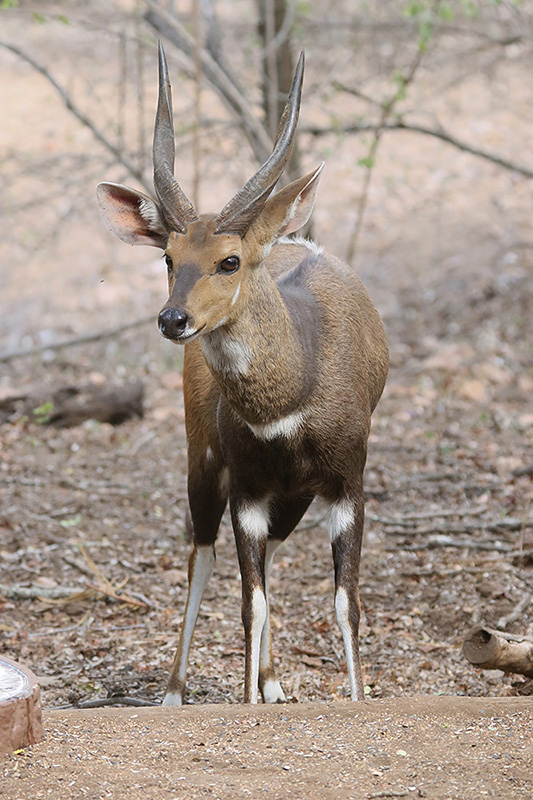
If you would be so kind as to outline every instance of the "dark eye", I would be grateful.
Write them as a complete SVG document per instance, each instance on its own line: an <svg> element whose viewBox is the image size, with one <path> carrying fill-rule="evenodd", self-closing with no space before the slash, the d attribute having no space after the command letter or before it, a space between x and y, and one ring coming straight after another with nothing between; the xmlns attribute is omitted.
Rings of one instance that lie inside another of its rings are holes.
<svg viewBox="0 0 533 800"><path fill-rule="evenodd" d="M167 268L168 273L170 274L173 270L173 264L172 260L169 255L165 255L165 260Z"/></svg>
<svg viewBox="0 0 533 800"><path fill-rule="evenodd" d="M238 256L230 256L219 263L215 271L218 273L230 274L237 271L240 265L240 260Z"/></svg>

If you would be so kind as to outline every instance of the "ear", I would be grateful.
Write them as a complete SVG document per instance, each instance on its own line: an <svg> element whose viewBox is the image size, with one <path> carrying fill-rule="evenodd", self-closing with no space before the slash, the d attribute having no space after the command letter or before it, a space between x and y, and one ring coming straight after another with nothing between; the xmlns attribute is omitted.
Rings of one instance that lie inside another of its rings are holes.
<svg viewBox="0 0 533 800"><path fill-rule="evenodd" d="M320 176L324 166L323 161L316 170L290 184L268 200L263 210L251 227L260 242L265 244L275 238L293 233L305 225L311 216L314 206Z"/></svg>
<svg viewBox="0 0 533 800"><path fill-rule="evenodd" d="M132 245L149 245L165 249L168 238L168 230L161 212L157 204L148 196L140 192L121 185L110 183L100 183L97 188L97 196L102 216L108 228L121 240Z"/></svg>

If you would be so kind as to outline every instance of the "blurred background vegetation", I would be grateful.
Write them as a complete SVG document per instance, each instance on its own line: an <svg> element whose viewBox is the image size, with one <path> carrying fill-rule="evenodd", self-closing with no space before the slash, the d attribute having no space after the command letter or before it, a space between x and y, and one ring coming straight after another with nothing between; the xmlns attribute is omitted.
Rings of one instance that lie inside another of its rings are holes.
<svg viewBox="0 0 533 800"><path fill-rule="evenodd" d="M173 76L178 176L201 210L216 211L267 154L299 49L307 51L307 69L298 148L290 168L293 174L313 167L321 158L328 162L312 231L334 252L355 262L364 277L389 286L395 272L405 259L414 270L396 289L417 288L418 276L461 256L451 244L461 238L462 253L483 244L479 239L519 240L523 249L521 224L530 217L533 164L531 141L533 14L528 2L483 0L389 0L385 3L339 0L328 4L290 0L91 0L87 3L4 0L0 5L0 164L3 190L0 199L0 264L2 287L0 338L2 353L44 344L81 330L120 323L124 301L129 322L160 304L149 292L155 285L137 270L154 254L131 252L112 241L99 222L93 191L98 180L115 180L151 190L151 141L156 91L156 39L165 41ZM490 218L494 206L509 217L496 227ZM385 310L391 296L378 293Z"/></svg>

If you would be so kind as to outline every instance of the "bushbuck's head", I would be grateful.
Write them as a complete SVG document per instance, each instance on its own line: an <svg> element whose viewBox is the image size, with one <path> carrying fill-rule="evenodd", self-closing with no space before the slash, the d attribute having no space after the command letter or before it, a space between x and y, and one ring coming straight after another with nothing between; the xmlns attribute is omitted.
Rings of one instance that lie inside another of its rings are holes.
<svg viewBox="0 0 533 800"><path fill-rule="evenodd" d="M198 215L174 177L175 150L171 92L165 55L161 43L159 49L159 99L155 125L153 148L154 182L157 201L140 192L118 184L100 183L97 189L97 196L104 219L112 232L128 244L152 245L164 250L169 280L169 298L159 316L160 330L166 338L183 343L231 322L249 293L254 274L276 238L295 232L306 223L312 212L318 181L323 165L275 194L270 196L290 157L299 113L304 62L301 54L271 156L217 215Z"/></svg>

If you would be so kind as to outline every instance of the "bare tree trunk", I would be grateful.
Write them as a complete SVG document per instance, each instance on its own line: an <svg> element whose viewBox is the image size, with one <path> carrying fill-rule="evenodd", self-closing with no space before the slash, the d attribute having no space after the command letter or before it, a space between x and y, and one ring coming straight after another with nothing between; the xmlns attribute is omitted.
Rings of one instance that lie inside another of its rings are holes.
<svg viewBox="0 0 533 800"><path fill-rule="evenodd" d="M258 14L258 32L263 45L262 66L263 105L267 128L274 141L277 129L291 85L295 66L292 48L292 26L294 14L294 0L257 0ZM294 175L299 173L299 153L296 140L289 163L288 172Z"/></svg>

